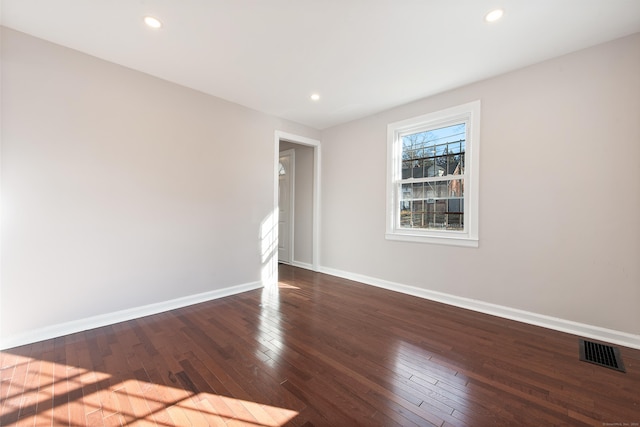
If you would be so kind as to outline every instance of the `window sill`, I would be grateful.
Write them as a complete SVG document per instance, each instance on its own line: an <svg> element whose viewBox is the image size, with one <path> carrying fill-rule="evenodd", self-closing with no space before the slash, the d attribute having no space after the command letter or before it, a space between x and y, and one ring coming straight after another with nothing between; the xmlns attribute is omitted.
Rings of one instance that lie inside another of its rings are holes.
<svg viewBox="0 0 640 427"><path fill-rule="evenodd" d="M421 243L437 244L453 246L469 247L473 247L477 248L479 245L479 240L476 238L471 238L463 235L453 236L440 236L404 233L386 233L384 237L388 240L403 241Z"/></svg>

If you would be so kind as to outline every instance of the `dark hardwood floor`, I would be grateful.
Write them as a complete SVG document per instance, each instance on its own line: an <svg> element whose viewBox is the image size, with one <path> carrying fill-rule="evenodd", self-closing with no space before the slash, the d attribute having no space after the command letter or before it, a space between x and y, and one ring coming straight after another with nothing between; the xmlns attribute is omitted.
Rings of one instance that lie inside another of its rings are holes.
<svg viewBox="0 0 640 427"><path fill-rule="evenodd" d="M253 291L189 307L1 352L1 426L107 426L116 425L201 426L370 426L555 426L638 426L640 422L640 350L620 348L628 372L624 373L578 361L578 337L465 310L321 274L281 265L279 289Z"/></svg>

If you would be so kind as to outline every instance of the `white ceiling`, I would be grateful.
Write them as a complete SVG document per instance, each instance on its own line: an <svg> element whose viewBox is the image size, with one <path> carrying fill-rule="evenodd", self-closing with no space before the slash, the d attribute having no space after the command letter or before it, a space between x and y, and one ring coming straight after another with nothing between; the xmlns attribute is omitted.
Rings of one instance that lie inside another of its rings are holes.
<svg viewBox="0 0 640 427"><path fill-rule="evenodd" d="M2 0L1 21L3 25L263 112L322 129L563 54L640 31L640 0ZM499 23L486 24L483 16L495 7L502 7L506 14ZM144 15L153 15L165 23L161 30L151 30L142 23ZM317 92L323 97L317 103L309 100L311 92Z"/></svg>

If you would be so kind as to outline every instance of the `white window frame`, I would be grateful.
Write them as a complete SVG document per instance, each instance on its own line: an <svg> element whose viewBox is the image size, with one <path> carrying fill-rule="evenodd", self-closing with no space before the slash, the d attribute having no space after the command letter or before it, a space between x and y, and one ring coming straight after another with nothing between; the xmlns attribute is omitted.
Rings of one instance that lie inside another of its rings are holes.
<svg viewBox="0 0 640 427"><path fill-rule="evenodd" d="M481 104L479 100L443 110L408 119L388 124L387 132L387 210L386 239L393 240L475 247L479 245L478 230L479 163L480 137L480 116ZM402 136L438 128L454 125L461 123L466 123L465 170L462 176L465 181L464 208L464 227L463 231L455 230L441 230L406 228L400 228L400 203L402 180Z"/></svg>

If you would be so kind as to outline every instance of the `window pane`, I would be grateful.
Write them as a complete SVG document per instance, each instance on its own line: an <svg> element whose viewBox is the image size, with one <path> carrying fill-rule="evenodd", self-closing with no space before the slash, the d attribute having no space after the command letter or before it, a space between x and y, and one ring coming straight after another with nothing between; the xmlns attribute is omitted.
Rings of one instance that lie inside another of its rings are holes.
<svg viewBox="0 0 640 427"><path fill-rule="evenodd" d="M464 198L460 196L455 197L454 193L462 190L463 180L457 180L441 181L426 183L402 184L402 198L400 202L400 228L406 228L441 230L464 230Z"/></svg>
<svg viewBox="0 0 640 427"><path fill-rule="evenodd" d="M446 200L437 200L434 206L434 213L429 217L428 227L434 229L442 229L446 228Z"/></svg>
<svg viewBox="0 0 640 427"><path fill-rule="evenodd" d="M400 225L400 227L405 228L411 228L411 213L410 208L409 210L410 204L409 203L403 204L405 203L401 203Z"/></svg>
<svg viewBox="0 0 640 427"><path fill-rule="evenodd" d="M459 213L463 212L463 199L449 199L448 202L448 207L447 211L450 213Z"/></svg>
<svg viewBox="0 0 640 427"><path fill-rule="evenodd" d="M435 146L435 155L439 157L439 156L443 156L447 151L447 144L440 144Z"/></svg>
<svg viewBox="0 0 640 427"><path fill-rule="evenodd" d="M415 160L414 163L413 171L412 176L415 178L419 178L423 177L423 165L424 161L422 160Z"/></svg>
<svg viewBox="0 0 640 427"><path fill-rule="evenodd" d="M401 212L400 219L400 224L401 228L431 229L434 230L464 230L463 199L444 199L410 200L400 201Z"/></svg>
<svg viewBox="0 0 640 427"><path fill-rule="evenodd" d="M406 179L411 178L412 166L412 162L410 161L403 161L402 164L402 179Z"/></svg>
<svg viewBox="0 0 640 427"><path fill-rule="evenodd" d="M453 179L455 180L448 181L447 190L447 197L463 197L464 195L464 180L462 179Z"/></svg>
<svg viewBox="0 0 640 427"><path fill-rule="evenodd" d="M409 200L413 198L413 195L412 184L402 184L401 193L401 200Z"/></svg>
<svg viewBox="0 0 640 427"><path fill-rule="evenodd" d="M464 173L462 161L462 156L458 154L450 155L446 156L447 162L446 171L446 175L460 175Z"/></svg>
<svg viewBox="0 0 640 427"><path fill-rule="evenodd" d="M425 186L424 193L426 198L440 198L449 196L449 188L451 181L431 181L433 182L424 183L424 188ZM454 181L460 181L459 179Z"/></svg>
<svg viewBox="0 0 640 427"><path fill-rule="evenodd" d="M464 229L464 214L448 214L447 217L447 227L445 227L449 230L460 230L460 231Z"/></svg>
<svg viewBox="0 0 640 427"><path fill-rule="evenodd" d="M415 212L415 210L412 214L412 220L411 227L414 228L424 228L424 212Z"/></svg>
<svg viewBox="0 0 640 427"><path fill-rule="evenodd" d="M444 173L444 169L440 163L440 162L435 161L435 159L427 159L429 160L425 160L427 174L425 175L428 177L433 177L442 176Z"/></svg>
<svg viewBox="0 0 640 427"><path fill-rule="evenodd" d="M441 176L453 174L462 174L465 153L466 137L466 124L462 123L455 125L402 136L402 157L403 179Z"/></svg>
<svg viewBox="0 0 640 427"><path fill-rule="evenodd" d="M464 153L465 151L465 140L464 139L457 141L448 143L447 152L449 154L455 154Z"/></svg>
<svg viewBox="0 0 640 427"><path fill-rule="evenodd" d="M400 226L403 228L425 228L428 218L424 209L425 205L425 201L419 200L417 201L407 201L401 202L401 207Z"/></svg>
<svg viewBox="0 0 640 427"><path fill-rule="evenodd" d="M405 228L414 228L440 230L464 230L464 179L454 179L420 183L409 183L401 185L400 210L400 227ZM464 175L466 125L463 123L402 136L402 179L417 178L427 178L443 176Z"/></svg>
<svg viewBox="0 0 640 427"><path fill-rule="evenodd" d="M447 229L454 230L464 230L464 216L463 212L464 208L464 200L461 198L457 199L448 199L447 216Z"/></svg>
<svg viewBox="0 0 640 427"><path fill-rule="evenodd" d="M413 198L416 199L421 199L424 197L423 188L423 183L414 183L413 186Z"/></svg>

